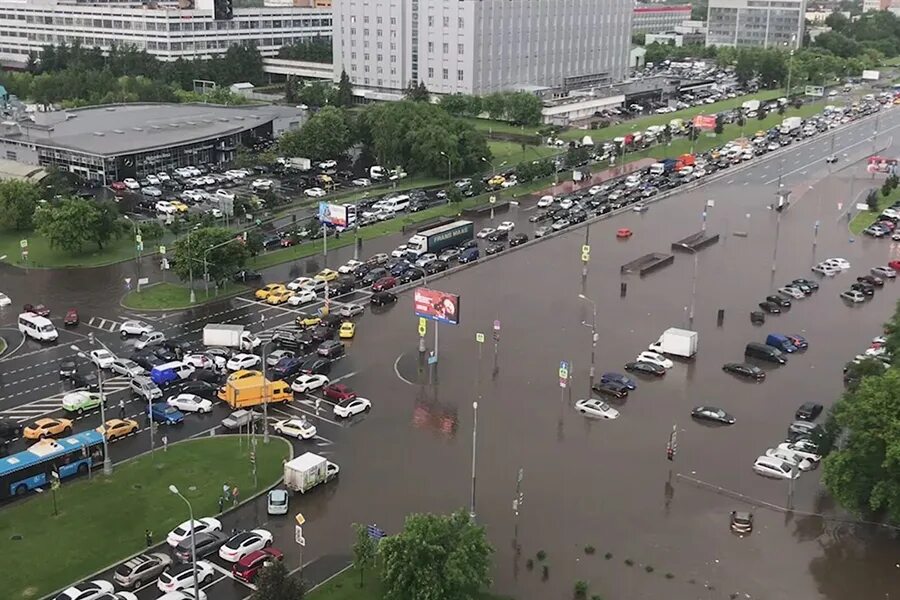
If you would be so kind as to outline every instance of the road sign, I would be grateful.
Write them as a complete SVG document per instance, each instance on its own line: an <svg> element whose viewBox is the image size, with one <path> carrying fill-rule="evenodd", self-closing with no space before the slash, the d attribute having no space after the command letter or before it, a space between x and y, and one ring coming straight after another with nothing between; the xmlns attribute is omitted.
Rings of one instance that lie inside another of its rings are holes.
<svg viewBox="0 0 900 600"><path fill-rule="evenodd" d="M429 365L433 365L437 364L438 360L438 356L432 353L427 359L427 364Z"/></svg>
<svg viewBox="0 0 900 600"><path fill-rule="evenodd" d="M478 332L476 334L476 342L479 343L484 343L485 339L484 333Z"/></svg>
<svg viewBox="0 0 900 600"><path fill-rule="evenodd" d="M142 242L142 235L140 234L136 234L135 237L135 241L139 244L143 243Z"/></svg>
<svg viewBox="0 0 900 600"><path fill-rule="evenodd" d="M582 253L585 254L589 254L591 249L590 245L583 245L582 248Z"/></svg>
<svg viewBox="0 0 900 600"><path fill-rule="evenodd" d="M494 320L493 323L493 329L496 331L500 331L501 327L500 321L498 320Z"/></svg>
<svg viewBox="0 0 900 600"><path fill-rule="evenodd" d="M161 269L164 270L169 270L170 268L170 264L168 259L164 257L161 261Z"/></svg>
<svg viewBox="0 0 900 600"><path fill-rule="evenodd" d="M27 258L29 253L30 252L26 249L23 249L21 253L23 258Z"/></svg>
<svg viewBox="0 0 900 600"><path fill-rule="evenodd" d="M145 285L149 284L149 278L143 277L145 278L139 278L138 281L138 285Z"/></svg>
<svg viewBox="0 0 900 600"><path fill-rule="evenodd" d="M139 241L137 244L137 251L139 252L143 252L144 248L144 247L143 243Z"/></svg>
<svg viewBox="0 0 900 600"><path fill-rule="evenodd" d="M305 522L305 517L301 514L303 513L298 513L295 517L296 524L301 527Z"/></svg>
<svg viewBox="0 0 900 600"><path fill-rule="evenodd" d="M420 316L418 326L418 332L421 338L426 335L427 327L427 319Z"/></svg>
<svg viewBox="0 0 900 600"><path fill-rule="evenodd" d="M386 532L375 524L367 525L367 532L369 537L375 540L379 540L386 537Z"/></svg>
<svg viewBox="0 0 900 600"><path fill-rule="evenodd" d="M491 204L495 204L496 202L496 196L492 195L489 198L489 203Z"/></svg>
<svg viewBox="0 0 900 600"><path fill-rule="evenodd" d="M25 249L28 247L28 241L27 239L23 239L21 240L20 241L20 248Z"/></svg>
<svg viewBox="0 0 900 600"><path fill-rule="evenodd" d="M296 524L295 529L295 541L299 546L305 547L305 539L303 536L302 527Z"/></svg>
<svg viewBox="0 0 900 600"><path fill-rule="evenodd" d="M708 199L706 203L706 206L711 208L715 206L715 200L713 199Z"/></svg>
<svg viewBox="0 0 900 600"><path fill-rule="evenodd" d="M163 255L166 254L166 247L167 246L161 245L159 247L159 253Z"/></svg>
<svg viewBox="0 0 900 600"><path fill-rule="evenodd" d="M560 361L559 374L559 378L568 378L568 374L569 364L568 362L563 360L564 361Z"/></svg>

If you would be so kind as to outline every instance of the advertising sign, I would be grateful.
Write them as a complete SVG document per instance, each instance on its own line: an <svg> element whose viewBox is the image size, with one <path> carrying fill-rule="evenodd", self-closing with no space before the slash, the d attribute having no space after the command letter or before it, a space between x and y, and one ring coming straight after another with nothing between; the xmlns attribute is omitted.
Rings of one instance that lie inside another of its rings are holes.
<svg viewBox="0 0 900 600"><path fill-rule="evenodd" d="M422 287L415 289L414 298L414 309L417 316L443 323L457 325L459 321L460 300L458 295L443 292Z"/></svg>
<svg viewBox="0 0 900 600"><path fill-rule="evenodd" d="M320 222L329 224L335 227L347 227L348 223L347 207L342 205L320 202L319 205L319 218Z"/></svg>
<svg viewBox="0 0 900 600"><path fill-rule="evenodd" d="M694 127L698 129L715 129L716 125L716 117L708 115L698 115L694 117L693 122Z"/></svg>
<svg viewBox="0 0 900 600"><path fill-rule="evenodd" d="M821 97L825 96L824 95L824 86L816 86L806 85L805 88L805 96Z"/></svg>
<svg viewBox="0 0 900 600"><path fill-rule="evenodd" d="M876 81L880 79L880 72L876 70L863 70L861 76L863 80Z"/></svg>

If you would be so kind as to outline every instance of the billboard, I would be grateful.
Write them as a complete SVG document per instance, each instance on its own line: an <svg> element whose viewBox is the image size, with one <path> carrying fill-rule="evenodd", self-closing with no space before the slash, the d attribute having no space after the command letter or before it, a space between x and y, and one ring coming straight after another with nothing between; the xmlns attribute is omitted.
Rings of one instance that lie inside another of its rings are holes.
<svg viewBox="0 0 900 600"><path fill-rule="evenodd" d="M414 309L417 316L439 322L457 325L459 321L460 311L460 300L458 295L420 287L415 290L414 297Z"/></svg>
<svg viewBox="0 0 900 600"><path fill-rule="evenodd" d="M805 88L805 96L822 97L825 95L823 86L818 86L807 85Z"/></svg>
<svg viewBox="0 0 900 600"><path fill-rule="evenodd" d="M880 79L880 72L877 70L863 70L861 77L863 80L867 80L876 81Z"/></svg>
<svg viewBox="0 0 900 600"><path fill-rule="evenodd" d="M698 129L715 129L716 125L716 117L708 115L698 115L694 117L693 122L694 127Z"/></svg>
<svg viewBox="0 0 900 600"><path fill-rule="evenodd" d="M319 221L323 223L327 223L335 227L348 227L348 222L347 207L343 205L319 202Z"/></svg>

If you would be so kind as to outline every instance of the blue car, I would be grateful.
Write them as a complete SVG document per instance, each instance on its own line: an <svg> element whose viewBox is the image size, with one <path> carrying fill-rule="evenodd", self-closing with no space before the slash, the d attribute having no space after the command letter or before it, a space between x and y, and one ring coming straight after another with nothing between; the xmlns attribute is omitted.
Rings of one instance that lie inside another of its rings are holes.
<svg viewBox="0 0 900 600"><path fill-rule="evenodd" d="M392 267L389 272L391 276L395 277L399 277L409 270L411 265L407 262L404 261L397 264Z"/></svg>
<svg viewBox="0 0 900 600"><path fill-rule="evenodd" d="M602 374L600 379L601 383L608 383L610 382L619 384L625 387L629 390L636 390L636 384L635 380L628 376L623 374L612 372L608 372Z"/></svg>
<svg viewBox="0 0 900 600"><path fill-rule="evenodd" d="M154 422L166 425L173 425L182 423L184 420L184 414L176 408L165 403L153 403L148 410L151 418Z"/></svg>
<svg viewBox="0 0 900 600"><path fill-rule="evenodd" d="M458 262L462 264L467 263L474 261L478 259L480 255L478 248L468 248L459 255Z"/></svg>

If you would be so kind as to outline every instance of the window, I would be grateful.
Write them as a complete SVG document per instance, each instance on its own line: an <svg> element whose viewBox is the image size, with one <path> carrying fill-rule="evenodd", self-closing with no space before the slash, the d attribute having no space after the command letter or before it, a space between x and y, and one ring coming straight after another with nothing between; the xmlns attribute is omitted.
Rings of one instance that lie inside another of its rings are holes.
<svg viewBox="0 0 900 600"><path fill-rule="evenodd" d="M390 23L391 25L395 25L397 24L397 20L396 17L391 17L390 19Z"/></svg>
<svg viewBox="0 0 900 600"><path fill-rule="evenodd" d="M445 80L447 80L449 75L449 72L447 68L443 68L445 69L442 69L442 78Z"/></svg>
<svg viewBox="0 0 900 600"><path fill-rule="evenodd" d="M449 18L448 16L444 16L443 19L443 25L444 27L448 27L449 25Z"/></svg>
<svg viewBox="0 0 900 600"><path fill-rule="evenodd" d="M434 50L434 43L430 41L427 44L427 49L428 53L432 53Z"/></svg>
<svg viewBox="0 0 900 600"><path fill-rule="evenodd" d="M356 64L352 63L351 64L351 71L356 71L357 69L357 68Z"/></svg>
<svg viewBox="0 0 900 600"><path fill-rule="evenodd" d="M350 21L351 23L355 23L356 21L356 17L355 15L351 15L350 17Z"/></svg>
<svg viewBox="0 0 900 600"><path fill-rule="evenodd" d="M457 52L459 55L463 55L464 53L464 44L460 43L457 46Z"/></svg>
<svg viewBox="0 0 900 600"><path fill-rule="evenodd" d="M442 51L443 49L443 54L447 54L449 51L449 44L445 42L446 43L443 43Z"/></svg>
<svg viewBox="0 0 900 600"><path fill-rule="evenodd" d="M365 65L364 66L364 72L368 73L370 70L370 68L368 64L367 64Z"/></svg>
<svg viewBox="0 0 900 600"><path fill-rule="evenodd" d="M364 61L368 62L370 60L370 56L369 53L364 53Z"/></svg>
<svg viewBox="0 0 900 600"><path fill-rule="evenodd" d="M397 59L396 55L391 55L390 57L390 61L391 63L395 63L397 62L396 58Z"/></svg>
<svg viewBox="0 0 900 600"><path fill-rule="evenodd" d="M351 60L355 60L356 58L356 52L351 52Z"/></svg>
<svg viewBox="0 0 900 600"><path fill-rule="evenodd" d="M462 29L464 26L464 21L463 17L459 17L458 20L458 28Z"/></svg>
<svg viewBox="0 0 900 600"><path fill-rule="evenodd" d="M368 28L364 28L363 30L363 34L364 36L368 36L369 34L369 30Z"/></svg>
<svg viewBox="0 0 900 600"><path fill-rule="evenodd" d="M364 16L363 18L363 22L367 24L368 22L369 24L369 16Z"/></svg>
<svg viewBox="0 0 900 600"><path fill-rule="evenodd" d="M378 24L382 24L382 18L381 16L377 16L376 23Z"/></svg>
<svg viewBox="0 0 900 600"><path fill-rule="evenodd" d="M383 55L381 54L377 54L376 57L376 59L378 62L382 62L383 60Z"/></svg>
<svg viewBox="0 0 900 600"><path fill-rule="evenodd" d="M430 15L428 17L428 26L434 26L434 17Z"/></svg>
<svg viewBox="0 0 900 600"><path fill-rule="evenodd" d="M379 28L379 29L376 30L376 33L377 37L382 37L383 35L383 30Z"/></svg>
<svg viewBox="0 0 900 600"><path fill-rule="evenodd" d="M464 71L462 70L458 70L457 73L457 80L459 81L463 81L464 79Z"/></svg>
<svg viewBox="0 0 900 600"><path fill-rule="evenodd" d="M428 76L429 78L433 78L434 76L434 70L432 67L428 67Z"/></svg>

